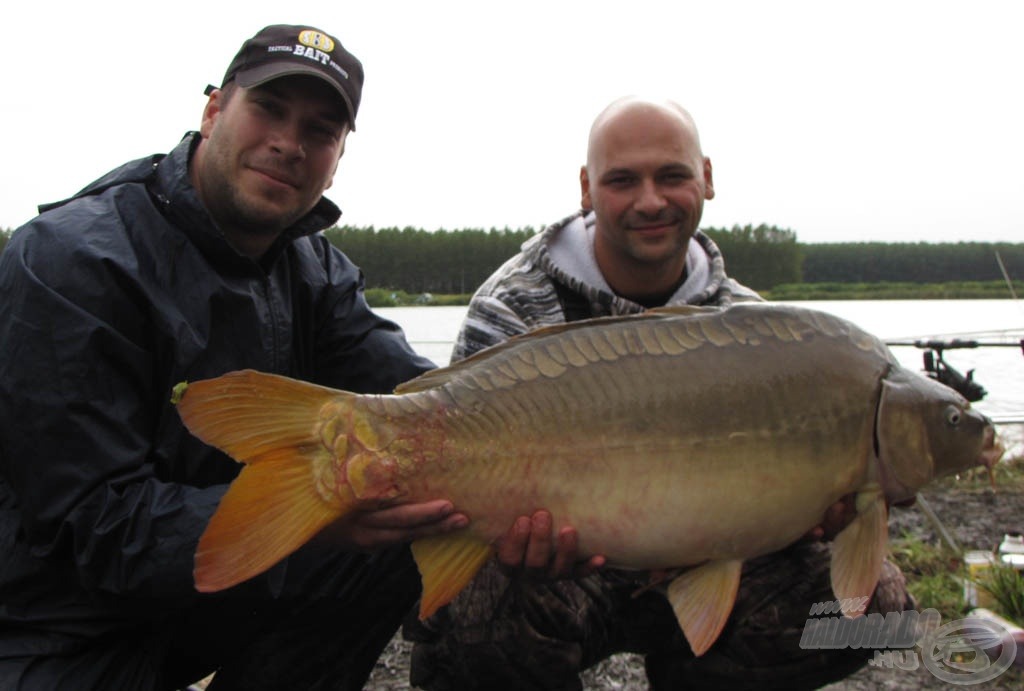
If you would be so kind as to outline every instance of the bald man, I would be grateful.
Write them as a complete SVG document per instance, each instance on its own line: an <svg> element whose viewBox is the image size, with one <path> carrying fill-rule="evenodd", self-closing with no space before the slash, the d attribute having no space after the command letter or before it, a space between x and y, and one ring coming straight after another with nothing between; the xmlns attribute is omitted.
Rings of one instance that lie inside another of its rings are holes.
<svg viewBox="0 0 1024 691"><path fill-rule="evenodd" d="M643 653L648 678L654 690L692 688L814 688L844 677L866 663L872 651L801 649L800 640L812 604L834 600L829 579L829 549L813 538L745 564L735 608L719 640L704 656L695 659L662 592L647 588L648 576L609 569L594 572L601 558L586 562L582 578L555 580L550 575L566 575L575 557L575 531L565 526L552 536L551 516L542 510L499 546L499 565L489 565L449 607L424 624L408 622L405 637L415 641L410 682L432 691L555 689L581 689L579 672L617 652ZM597 116L589 136L586 164L580 169L581 210L545 229L486 281L474 295L452 355L454 361L538 327L593 317L633 314L656 306L685 304L727 306L735 302L761 300L755 292L727 277L720 249L699 228L704 203L714 197L711 159L703 154L694 118L676 103L629 97L615 101ZM897 611L913 606L899 571L887 563L869 611ZM838 504L814 536L834 535L848 519ZM507 577L515 566L537 574L537 578ZM708 391L708 406L715 405L714 391Z"/></svg>

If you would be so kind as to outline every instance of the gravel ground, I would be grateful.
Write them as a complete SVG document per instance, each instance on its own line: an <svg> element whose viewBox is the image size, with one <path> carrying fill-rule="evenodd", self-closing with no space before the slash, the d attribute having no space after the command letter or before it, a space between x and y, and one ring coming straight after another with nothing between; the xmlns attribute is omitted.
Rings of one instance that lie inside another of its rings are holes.
<svg viewBox="0 0 1024 691"><path fill-rule="evenodd" d="M1013 490L992 490L977 483L948 479L930 486L923 494L942 523L964 549L993 549L1006 532L1024 532L1024 487ZM958 687L940 680L921 665L916 671L909 671L868 666L845 680L825 687L826 691L858 691L961 688L1018 691L1024 687L1024 670L1012 669L992 681L968 687ZM644 690L648 688L641 658L634 655L617 655L586 671L582 676L585 690L592 691ZM380 659L366 687L367 691L388 691L408 688L409 645L396 636ZM937 544L939 538L933 525L919 507L893 510L890 520L890 536L897 537L907 532ZM1024 428L1014 427L1000 430L1008 444L1007 457L1020 459L1024 454Z"/></svg>

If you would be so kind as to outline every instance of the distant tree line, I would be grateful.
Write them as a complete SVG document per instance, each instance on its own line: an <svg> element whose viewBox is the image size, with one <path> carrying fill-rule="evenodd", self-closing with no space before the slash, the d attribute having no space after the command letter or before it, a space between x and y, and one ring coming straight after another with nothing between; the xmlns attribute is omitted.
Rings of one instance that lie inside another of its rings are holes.
<svg viewBox="0 0 1024 691"><path fill-rule="evenodd" d="M734 226L730 229L704 228L704 232L718 245L724 257L727 272L731 277L756 290L766 290L776 285L802 282L802 246L797 243L796 234L792 231L762 224L757 226Z"/></svg>
<svg viewBox="0 0 1024 691"><path fill-rule="evenodd" d="M1004 281L996 253L1012 279L1024 279L1024 243L839 243L799 244L793 231L763 224L703 229L722 249L729 275L757 290L766 290L783 284L824 283L862 284L879 282L925 284L959 281ZM530 228L515 230L470 230L429 232L417 229L383 229L343 227L327 231L328 238L364 270L369 287L386 287L416 293L464 294L472 291L516 251L535 231Z"/></svg>
<svg viewBox="0 0 1024 691"><path fill-rule="evenodd" d="M534 229L475 229L452 231L440 230L432 232L411 228L357 228L344 226L327 230L325 234L331 242L344 251L365 272L368 287L386 287L411 293L463 294L472 292L504 262L518 252L522 244L536 233ZM724 252L729 273L757 289L765 289L778 284L799 282L801 275L800 247L793 232L764 225L754 227L750 225L731 229L705 229Z"/></svg>
<svg viewBox="0 0 1024 691"><path fill-rule="evenodd" d="M514 229L470 229L454 231L439 230L431 232L412 228L358 228L344 226L325 230L325 236L363 270L369 287L384 287L414 293L462 294L471 293L506 260L518 252L520 247L535 232L532 228Z"/></svg>
<svg viewBox="0 0 1024 691"><path fill-rule="evenodd" d="M873 243L803 244L803 283L865 283L882 282L937 283L949 281L1000 281L1004 278L999 265L1000 259L1011 279L1024 279L1024 244L967 242L939 244L921 243ZM727 267L731 258L726 254Z"/></svg>
<svg viewBox="0 0 1024 691"><path fill-rule="evenodd" d="M884 282L921 284L957 281L1003 281L997 255L1012 279L1024 279L1024 243L836 243L800 244L793 231L763 224L703 229L722 249L729 275L759 291L783 285L806 283L859 284ZM363 269L369 287L404 291L410 293L462 294L471 293L536 232L533 228L509 229L466 229L458 231L340 226L325 230L325 236ZM0 250L12 231L0 229Z"/></svg>

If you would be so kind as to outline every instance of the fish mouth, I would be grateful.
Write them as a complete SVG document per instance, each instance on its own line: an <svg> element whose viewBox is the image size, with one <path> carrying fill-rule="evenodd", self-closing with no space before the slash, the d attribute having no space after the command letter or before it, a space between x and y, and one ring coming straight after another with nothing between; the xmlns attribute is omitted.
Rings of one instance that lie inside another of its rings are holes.
<svg viewBox="0 0 1024 691"><path fill-rule="evenodd" d="M985 430L982 448L979 457L979 463L991 471L994 466L1000 461L1005 451L1005 447L996 434L995 428L990 422Z"/></svg>

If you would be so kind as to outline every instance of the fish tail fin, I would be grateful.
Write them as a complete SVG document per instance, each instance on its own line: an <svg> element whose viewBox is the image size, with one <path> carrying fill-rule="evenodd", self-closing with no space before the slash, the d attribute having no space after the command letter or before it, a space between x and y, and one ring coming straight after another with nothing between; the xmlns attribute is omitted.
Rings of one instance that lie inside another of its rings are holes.
<svg viewBox="0 0 1024 691"><path fill-rule="evenodd" d="M246 464L227 491L200 540L195 557L194 576L196 588L203 593L222 590L262 573L305 543L328 524L351 509L355 503L332 492L328 497L318 491L311 465L333 462L333 452L322 443L317 431L320 409L330 399L342 404L350 394L283 377L246 370L176 388L177 408L187 428L198 438Z"/></svg>

